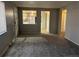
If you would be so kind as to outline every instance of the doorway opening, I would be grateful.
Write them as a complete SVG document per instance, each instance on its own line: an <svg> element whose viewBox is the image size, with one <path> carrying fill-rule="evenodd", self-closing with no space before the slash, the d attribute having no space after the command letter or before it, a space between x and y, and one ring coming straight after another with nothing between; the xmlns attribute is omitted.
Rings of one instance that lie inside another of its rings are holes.
<svg viewBox="0 0 79 59"><path fill-rule="evenodd" d="M63 9L62 9L61 13L62 11L61 15L62 13L61 18L61 24L60 35L63 36L65 35L66 26L66 22L67 14L67 9L65 8Z"/></svg>
<svg viewBox="0 0 79 59"><path fill-rule="evenodd" d="M50 11L41 11L41 33L49 34L49 28L50 16Z"/></svg>

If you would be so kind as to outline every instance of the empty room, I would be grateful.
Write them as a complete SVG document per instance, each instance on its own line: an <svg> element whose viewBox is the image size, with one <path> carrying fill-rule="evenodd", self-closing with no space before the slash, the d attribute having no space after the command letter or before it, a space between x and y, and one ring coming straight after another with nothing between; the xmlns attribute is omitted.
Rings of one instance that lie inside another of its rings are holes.
<svg viewBox="0 0 79 59"><path fill-rule="evenodd" d="M0 57L79 57L79 35L78 37L79 33L79 1L0 1Z"/></svg>

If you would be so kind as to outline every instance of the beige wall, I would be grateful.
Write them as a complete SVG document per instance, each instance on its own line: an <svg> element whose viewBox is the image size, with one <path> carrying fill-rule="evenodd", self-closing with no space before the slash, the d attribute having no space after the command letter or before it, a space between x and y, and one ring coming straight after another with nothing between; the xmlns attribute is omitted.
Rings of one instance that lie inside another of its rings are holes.
<svg viewBox="0 0 79 59"><path fill-rule="evenodd" d="M14 8L16 8L13 4L6 2L5 3L5 10L6 20L7 28L7 32L2 35L0 35L0 56L2 56L9 46L9 45L13 40L15 34L14 29L15 25L14 27ZM0 20L1 22L1 18ZM1 11L1 10L0 9L0 11Z"/></svg>
<svg viewBox="0 0 79 59"><path fill-rule="evenodd" d="M67 19L66 26L65 38L66 38L79 45L79 3L78 2L73 4L72 4L67 7L68 11Z"/></svg>

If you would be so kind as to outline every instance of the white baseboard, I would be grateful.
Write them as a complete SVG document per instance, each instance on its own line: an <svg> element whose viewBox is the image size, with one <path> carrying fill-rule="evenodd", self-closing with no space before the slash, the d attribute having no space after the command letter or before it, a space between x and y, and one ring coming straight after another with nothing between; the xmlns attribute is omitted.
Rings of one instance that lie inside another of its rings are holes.
<svg viewBox="0 0 79 59"><path fill-rule="evenodd" d="M79 46L79 44L73 41L67 37L65 36L66 39L70 41Z"/></svg>

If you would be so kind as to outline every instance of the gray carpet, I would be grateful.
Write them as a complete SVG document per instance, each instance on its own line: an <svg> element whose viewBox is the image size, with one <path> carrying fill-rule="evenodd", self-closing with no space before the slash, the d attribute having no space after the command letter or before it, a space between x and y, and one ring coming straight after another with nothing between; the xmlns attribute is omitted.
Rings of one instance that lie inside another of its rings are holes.
<svg viewBox="0 0 79 59"><path fill-rule="evenodd" d="M18 37L16 40L16 41L10 48L5 55L5 57L61 57L59 56L63 57L61 56L67 56L71 57L72 55L72 57L77 56L79 56L79 55L77 55L73 49L69 48L61 47L57 47L57 46L50 43L44 38L42 37Z"/></svg>

